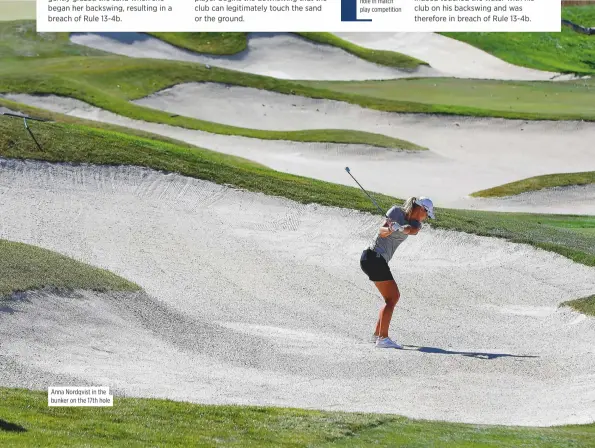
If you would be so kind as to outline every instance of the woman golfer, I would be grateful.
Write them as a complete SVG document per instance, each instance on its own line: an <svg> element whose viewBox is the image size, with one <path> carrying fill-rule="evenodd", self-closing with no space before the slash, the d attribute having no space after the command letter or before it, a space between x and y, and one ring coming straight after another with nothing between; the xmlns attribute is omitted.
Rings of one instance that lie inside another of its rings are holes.
<svg viewBox="0 0 595 448"><path fill-rule="evenodd" d="M361 268L364 272L375 285L384 299L385 304L380 311L373 338L378 348L402 348L402 346L391 340L388 336L389 327L394 308L400 297L400 292L388 265L398 246L406 240L409 235L416 235L421 228L421 224L428 216L434 220L433 203L429 198L421 197L411 197L400 207L394 206L387 212L387 218L369 247L364 250L361 256L360 263Z"/></svg>

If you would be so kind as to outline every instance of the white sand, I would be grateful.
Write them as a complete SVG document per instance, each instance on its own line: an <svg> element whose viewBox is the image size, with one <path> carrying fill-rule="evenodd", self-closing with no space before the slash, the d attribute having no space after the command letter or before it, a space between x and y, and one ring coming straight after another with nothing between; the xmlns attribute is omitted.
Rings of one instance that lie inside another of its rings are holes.
<svg viewBox="0 0 595 448"><path fill-rule="evenodd" d="M55 165L33 161L4 161L0 162L0 238L37 245L106 269L140 284L148 294L131 294L64 296L40 293L0 305L0 334L3 362L0 366L1 384L49 386L62 376L73 379L61 385L100 384L122 393L202 402L272 405L322 409L397 413L416 418L498 424L543 425L592 422L595 418L595 320L556 305L560 302L594 293L595 270L547 252L494 239L426 229L403 245L391 263L403 295L395 312L391 333L407 350L378 350L365 341L372 331L381 299L359 268L359 254L376 230L377 217L342 209L300 205L290 201L235 190L205 182L136 168ZM36 379L18 372L35 372Z"/></svg>
<svg viewBox="0 0 595 448"><path fill-rule="evenodd" d="M421 66L414 71L400 70L368 62L334 46L318 44L291 33L249 33L247 49L237 55L219 56L197 53L179 48L146 34L136 33L72 33L71 42L108 52L136 58L152 58L196 62L256 74L286 79L321 80L357 80L392 79L410 77L447 77L512 80L557 80L572 79L572 76L530 69L509 64L470 45L432 33L335 33L340 37L367 48L395 51L428 62L430 66Z"/></svg>
<svg viewBox="0 0 595 448"><path fill-rule="evenodd" d="M398 52L427 62L432 67L445 76L463 78L514 80L562 80L573 79L574 75L562 75L558 73L531 69L510 64L486 52L466 43L435 33L367 33L345 32L343 33L333 33L339 37L360 46L376 50L386 50Z"/></svg>
<svg viewBox="0 0 595 448"><path fill-rule="evenodd" d="M108 52L135 58L150 58L193 62L212 65L238 71L284 79L321 80L364 80L391 79L415 76L428 76L437 75L435 70L425 66L413 71L400 70L368 62L334 46L321 45L289 33L250 33L247 48L242 53L226 56L222 56L197 53L179 48L146 34L136 33L73 33L69 39L74 43Z"/></svg>
<svg viewBox="0 0 595 448"><path fill-rule="evenodd" d="M366 189L399 197L422 195L431 196L439 206L494 210L517 210L520 204L509 201L486 201L467 198L470 193L514 181L544 174L595 170L595 147L584 144L595 139L595 123L506 120L385 113L335 101L311 99L239 87L223 87L217 84L193 84L177 85L135 103L183 115L239 126L276 129L347 128L380 133L411 141L431 149L423 152L399 152L357 145L314 144L225 136L125 118L78 101L54 96L1 95L11 100L79 117L143 130L167 136L220 152L244 157L280 171L357 187L344 168L349 165L353 174ZM523 203L523 210L531 212L595 214L595 203L591 194L579 202L536 195ZM225 107L232 100L236 107Z"/></svg>

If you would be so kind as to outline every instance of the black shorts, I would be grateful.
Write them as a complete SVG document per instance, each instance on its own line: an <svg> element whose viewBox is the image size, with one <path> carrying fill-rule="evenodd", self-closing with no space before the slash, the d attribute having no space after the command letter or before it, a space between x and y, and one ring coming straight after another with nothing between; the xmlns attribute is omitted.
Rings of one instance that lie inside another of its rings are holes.
<svg viewBox="0 0 595 448"><path fill-rule="evenodd" d="M360 264L361 268L371 281L383 281L394 280L394 279L387 262L381 255L376 252L366 248L362 253L360 260Z"/></svg>

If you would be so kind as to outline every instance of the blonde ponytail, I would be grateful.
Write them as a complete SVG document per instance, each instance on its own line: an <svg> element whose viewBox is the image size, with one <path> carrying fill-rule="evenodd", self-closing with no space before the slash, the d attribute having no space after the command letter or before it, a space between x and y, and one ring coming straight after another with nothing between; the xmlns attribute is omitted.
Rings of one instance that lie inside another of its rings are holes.
<svg viewBox="0 0 595 448"><path fill-rule="evenodd" d="M407 217L410 214L413 208L414 204L417 199L416 197L409 197L404 203L401 207L401 209Z"/></svg>

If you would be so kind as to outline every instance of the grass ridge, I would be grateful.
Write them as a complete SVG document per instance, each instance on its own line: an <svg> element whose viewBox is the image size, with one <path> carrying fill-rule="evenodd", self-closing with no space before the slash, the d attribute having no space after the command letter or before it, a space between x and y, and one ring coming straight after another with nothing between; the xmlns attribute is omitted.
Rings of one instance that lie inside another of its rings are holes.
<svg viewBox="0 0 595 448"><path fill-rule="evenodd" d="M102 292L113 291L136 291L141 290L139 286L107 270L95 267L66 256L54 251L28 244L0 239L0 271L2 275L0 279L0 300L4 300L15 294L29 291L52 290L68 291L81 290L86 290Z"/></svg>
<svg viewBox="0 0 595 448"><path fill-rule="evenodd" d="M559 187L583 186L595 183L595 171L587 171L589 172L567 173L560 173L536 176L529 178L504 184L499 186L474 192L469 196L486 198L495 197L505 197L517 195L523 193L537 191L550 188Z"/></svg>

